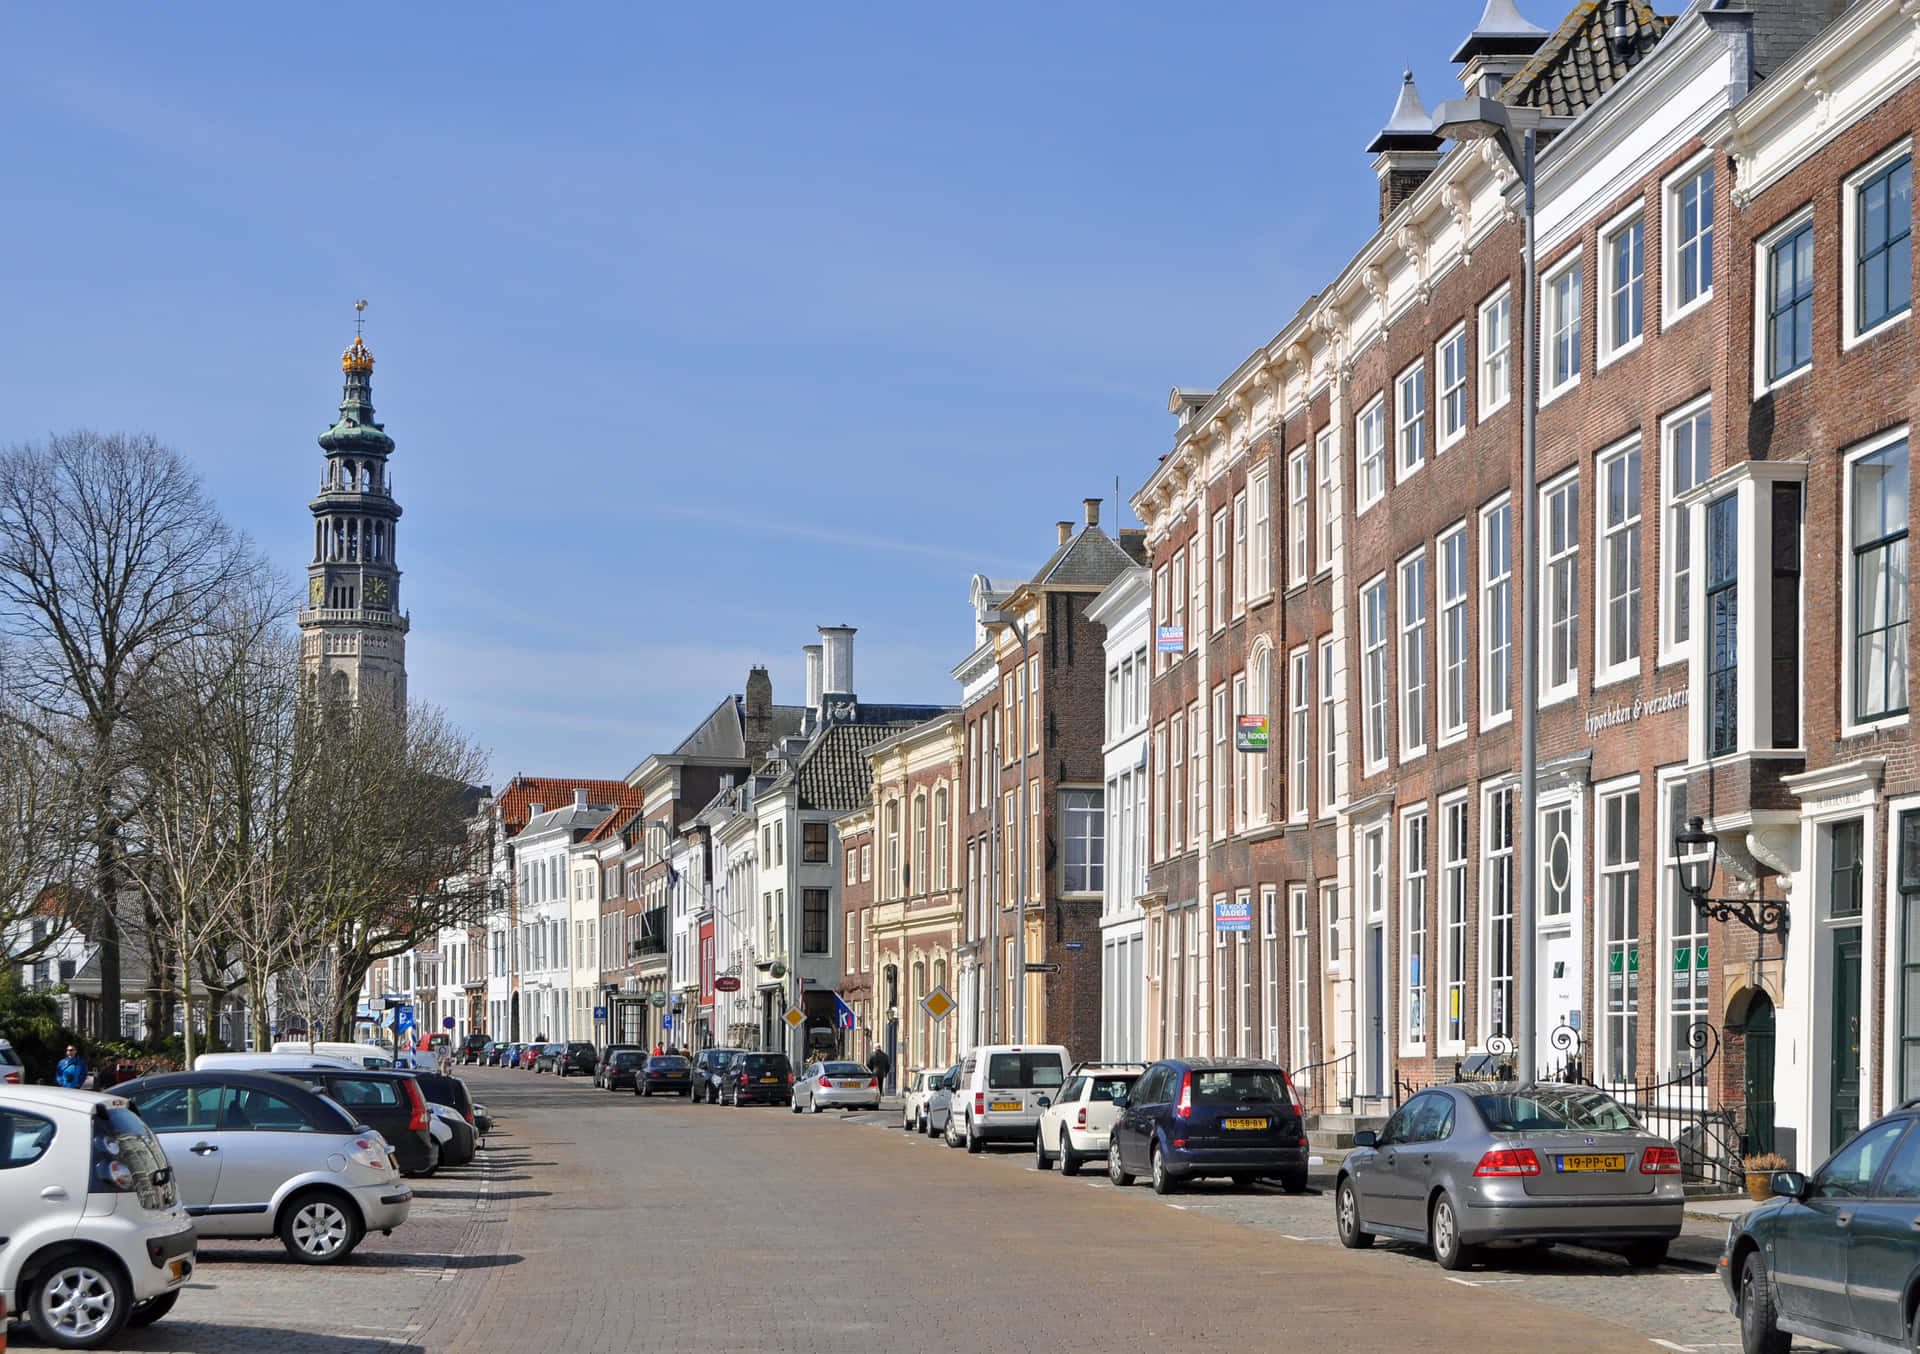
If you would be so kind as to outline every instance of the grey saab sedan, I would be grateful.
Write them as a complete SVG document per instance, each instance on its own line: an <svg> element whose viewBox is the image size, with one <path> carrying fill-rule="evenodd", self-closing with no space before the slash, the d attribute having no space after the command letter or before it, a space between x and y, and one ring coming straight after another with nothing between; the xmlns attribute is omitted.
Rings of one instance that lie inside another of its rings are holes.
<svg viewBox="0 0 1920 1354"><path fill-rule="evenodd" d="M1336 1225L1343 1246L1363 1249L1382 1236L1430 1247L1441 1266L1452 1271L1471 1263L1484 1243L1560 1241L1623 1246L1629 1262L1639 1268L1658 1265L1682 1227L1684 1198L1679 1155L1673 1144L1641 1127L1621 1104L1591 1086L1549 1083L1525 1084L1467 1083L1432 1088L1415 1095L1398 1109L1379 1133L1360 1131L1336 1181Z"/></svg>

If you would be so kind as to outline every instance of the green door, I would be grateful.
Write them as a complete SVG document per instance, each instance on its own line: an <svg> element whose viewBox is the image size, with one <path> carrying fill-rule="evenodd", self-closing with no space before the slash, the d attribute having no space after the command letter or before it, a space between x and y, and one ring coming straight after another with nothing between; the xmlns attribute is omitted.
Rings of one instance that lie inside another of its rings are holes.
<svg viewBox="0 0 1920 1354"><path fill-rule="evenodd" d="M1861 930L1858 926L1833 929L1831 1057L1832 1061L1830 1150L1837 1150L1860 1129L1860 1116Z"/></svg>
<svg viewBox="0 0 1920 1354"><path fill-rule="evenodd" d="M1744 1080L1747 1123L1747 1154L1760 1154L1774 1152L1774 1065L1776 1021L1774 1004L1765 992L1758 992L1752 999L1746 1022Z"/></svg>

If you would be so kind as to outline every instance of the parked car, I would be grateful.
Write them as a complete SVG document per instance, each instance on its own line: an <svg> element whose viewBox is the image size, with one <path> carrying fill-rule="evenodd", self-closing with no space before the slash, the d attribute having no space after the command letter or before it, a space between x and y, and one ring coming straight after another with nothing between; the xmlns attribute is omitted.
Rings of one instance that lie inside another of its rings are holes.
<svg viewBox="0 0 1920 1354"><path fill-rule="evenodd" d="M0 1039L0 1085L16 1085L23 1084L25 1079L24 1065L16 1050L5 1039Z"/></svg>
<svg viewBox="0 0 1920 1354"><path fill-rule="evenodd" d="M612 1090L619 1088L610 1085L607 1071L609 1062L616 1053L626 1052L639 1054L643 1060L647 1050L638 1044L610 1043L599 1050L594 1076L594 1086ZM631 1086L631 1064L628 1064L628 1074L622 1079L625 1085Z"/></svg>
<svg viewBox="0 0 1920 1354"><path fill-rule="evenodd" d="M745 1052L736 1048L710 1048L699 1051L694 1060L694 1077L695 1099L716 1105L719 1101L725 1075L731 1060Z"/></svg>
<svg viewBox="0 0 1920 1354"><path fill-rule="evenodd" d="M125 1325L146 1326L168 1314L196 1265L196 1228L179 1200L172 1170L160 1144L122 1095L10 1084L0 1088L0 1217L6 1218L7 1244L0 1248L0 1336L9 1310L27 1319L41 1342L63 1349L90 1349L111 1340Z"/></svg>
<svg viewBox="0 0 1920 1354"><path fill-rule="evenodd" d="M1911 1101L1863 1129L1810 1176L1788 1170L1771 1176L1774 1198L1731 1221L1720 1265L1746 1354L1785 1354L1794 1334L1803 1335L1851 1350L1913 1349L1920 1330L1913 1299L1920 1288L1920 1127L1920 1102Z"/></svg>
<svg viewBox="0 0 1920 1354"><path fill-rule="evenodd" d="M497 1066L507 1046L504 1042L496 1041L491 1041L484 1046L478 1057L478 1064L482 1066Z"/></svg>
<svg viewBox="0 0 1920 1354"><path fill-rule="evenodd" d="M447 1168L457 1168L471 1163L477 1152L478 1135L476 1128L454 1109L441 1104L429 1102L430 1131L438 1151L438 1165Z"/></svg>
<svg viewBox="0 0 1920 1354"><path fill-rule="evenodd" d="M524 1070L530 1070L537 1071L536 1060L548 1045L536 1043L524 1046L519 1055L519 1066Z"/></svg>
<svg viewBox="0 0 1920 1354"><path fill-rule="evenodd" d="M1036 1167L1044 1172L1057 1160L1064 1175L1076 1175L1084 1162L1105 1160L1111 1128L1119 1114L1119 1104L1145 1071L1143 1064L1081 1064L1058 1094L1042 1109L1035 1137Z"/></svg>
<svg viewBox="0 0 1920 1354"><path fill-rule="evenodd" d="M729 1064L727 1071L727 1102L736 1107L749 1104L776 1104L788 1102L791 1098L793 1075L789 1058L785 1053L750 1051L741 1054Z"/></svg>
<svg viewBox="0 0 1920 1354"><path fill-rule="evenodd" d="M908 1072L903 1081L903 1107L900 1127L907 1132L924 1131L924 1114L925 1106L934 1086L944 1074L944 1069L916 1069Z"/></svg>
<svg viewBox="0 0 1920 1354"><path fill-rule="evenodd" d="M234 1070L281 1071L312 1068L355 1069L359 1064L335 1057L294 1053L264 1053L227 1052L199 1054L194 1060L192 1071Z"/></svg>
<svg viewBox="0 0 1920 1354"><path fill-rule="evenodd" d="M654 1054L649 1056L636 1074L634 1084L636 1095L649 1096L657 1093L683 1095L690 1099L693 1091L691 1065L685 1057L669 1054Z"/></svg>
<svg viewBox="0 0 1920 1354"><path fill-rule="evenodd" d="M958 1088L964 1064L956 1062L937 1078L927 1096L922 1116L925 1136L945 1138L951 1117L952 1100Z"/></svg>
<svg viewBox="0 0 1920 1354"><path fill-rule="evenodd" d="M453 1129L453 1150L450 1156L443 1146L443 1164L456 1167L470 1163L477 1152L478 1139L485 1134L478 1121L476 1107L464 1082L455 1077L436 1074L417 1074L415 1079L428 1102L430 1111L438 1117L452 1116L447 1120Z"/></svg>
<svg viewBox="0 0 1920 1354"><path fill-rule="evenodd" d="M1032 1142L1044 1101L1050 1100L1063 1087L1070 1058L1061 1045L982 1045L966 1055L944 1130L945 1139L950 1147L963 1146L977 1154L990 1139Z"/></svg>
<svg viewBox="0 0 1920 1354"><path fill-rule="evenodd" d="M490 1046L490 1042L485 1034L470 1034L464 1037L455 1055L455 1060L459 1063L470 1065L477 1065L485 1049Z"/></svg>
<svg viewBox="0 0 1920 1354"><path fill-rule="evenodd" d="M825 1108L853 1109L860 1108L877 1110L880 1106L881 1082L869 1069L858 1063L842 1061L818 1061L809 1065L793 1084L790 1101L793 1114L801 1113L803 1109L816 1114Z"/></svg>
<svg viewBox="0 0 1920 1354"><path fill-rule="evenodd" d="M523 1043L513 1042L504 1046L497 1065L511 1069L517 1069L523 1066L523 1055L527 1046Z"/></svg>
<svg viewBox="0 0 1920 1354"><path fill-rule="evenodd" d="M342 1059L372 1070L392 1070L396 1064L392 1052L382 1045L341 1041L321 1041L290 1040L274 1042L271 1052L284 1053L314 1054Z"/></svg>
<svg viewBox="0 0 1920 1354"><path fill-rule="evenodd" d="M548 1046L559 1051L550 1058L549 1069L562 1078L572 1075L594 1076L597 1059L593 1044L582 1041L569 1041L564 1043Z"/></svg>
<svg viewBox="0 0 1920 1354"><path fill-rule="evenodd" d="M1226 1176L1243 1189L1263 1177L1278 1177L1290 1193L1304 1192L1307 1180L1307 1143L1300 1108L1284 1070L1275 1063L1252 1059L1194 1057L1153 1063L1119 1102L1120 1112L1109 1135L1108 1168L1113 1185L1130 1185L1137 1175L1147 1175L1158 1194L1174 1193L1184 1180Z"/></svg>
<svg viewBox="0 0 1920 1354"><path fill-rule="evenodd" d="M351 1253L369 1230L388 1232L406 1222L412 1199L387 1141L330 1098L293 1079L270 1072L220 1071L163 1074L132 1080L116 1090L153 1131L165 1152L180 1198L200 1235L249 1239L278 1236L293 1259L310 1264L336 1263Z"/></svg>
<svg viewBox="0 0 1920 1354"><path fill-rule="evenodd" d="M377 1131L393 1149L400 1171L407 1176L431 1176L440 1166L441 1146L434 1141L431 1112L415 1074L390 1071L345 1069L309 1068L287 1070L281 1074L335 1100L351 1117Z"/></svg>
<svg viewBox="0 0 1920 1354"><path fill-rule="evenodd" d="M1425 1090L1398 1108L1378 1134L1362 1129L1336 1177L1335 1220L1343 1245L1362 1248L1381 1235L1429 1246L1442 1267L1452 1270L1471 1262L1479 1245L1492 1241L1564 1241L1622 1243L1629 1262L1640 1268L1659 1264L1682 1227L1684 1200L1679 1153L1669 1141L1645 1129L1615 1099L1590 1086L1549 1083L1464 1083Z"/></svg>
<svg viewBox="0 0 1920 1354"><path fill-rule="evenodd" d="M611 1051L602 1061L596 1073L596 1085L602 1085L608 1090L637 1089L635 1082L636 1075L647 1060L647 1054L640 1049L622 1048Z"/></svg>

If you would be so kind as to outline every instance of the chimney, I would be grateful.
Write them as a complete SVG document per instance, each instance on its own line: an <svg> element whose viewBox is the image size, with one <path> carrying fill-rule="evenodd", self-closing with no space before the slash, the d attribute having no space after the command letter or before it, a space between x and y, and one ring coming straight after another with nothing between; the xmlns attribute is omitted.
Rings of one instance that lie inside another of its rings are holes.
<svg viewBox="0 0 1920 1354"><path fill-rule="evenodd" d="M1056 523L1057 531L1057 544L1061 546L1067 545L1073 536L1073 524L1067 520L1061 520Z"/></svg>
<svg viewBox="0 0 1920 1354"><path fill-rule="evenodd" d="M856 632L854 627L842 626L819 627L824 651L824 660L821 695L823 704L826 699L836 697L850 700L854 697L853 676L853 638Z"/></svg>
<svg viewBox="0 0 1920 1354"><path fill-rule="evenodd" d="M1432 130L1432 119L1417 90L1411 70L1407 69L1388 123L1367 146L1367 151L1377 157L1372 164L1379 181L1379 221L1384 222L1429 177L1442 159L1441 140Z"/></svg>
<svg viewBox="0 0 1920 1354"><path fill-rule="evenodd" d="M758 665L751 667L747 679L742 715L743 737L749 762L757 762L762 759L773 742L772 688L768 670L763 666Z"/></svg>
<svg viewBox="0 0 1920 1354"><path fill-rule="evenodd" d="M1487 0L1483 14L1475 29L1450 59L1463 66L1459 77L1467 95L1496 98L1508 79L1520 71L1548 37L1547 31L1525 19L1518 11L1515 0Z"/></svg>
<svg viewBox="0 0 1920 1354"><path fill-rule="evenodd" d="M574 788L574 809L584 811L587 807L587 791L583 788Z"/></svg>
<svg viewBox="0 0 1920 1354"><path fill-rule="evenodd" d="M1144 528L1122 528L1119 534L1119 544L1124 552L1138 564L1148 563L1146 540L1146 532Z"/></svg>
<svg viewBox="0 0 1920 1354"><path fill-rule="evenodd" d="M1085 520L1087 528L1097 528L1099 524L1101 507L1103 500L1099 498L1084 498L1083 503L1085 514Z"/></svg>
<svg viewBox="0 0 1920 1354"><path fill-rule="evenodd" d="M809 712L818 712L821 702L823 675L823 645L813 644L802 647L806 662L806 707Z"/></svg>

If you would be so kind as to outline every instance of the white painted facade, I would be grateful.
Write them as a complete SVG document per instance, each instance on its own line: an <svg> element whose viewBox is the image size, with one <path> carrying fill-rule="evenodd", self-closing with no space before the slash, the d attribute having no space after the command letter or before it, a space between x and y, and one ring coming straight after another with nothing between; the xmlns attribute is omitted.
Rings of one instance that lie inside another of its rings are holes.
<svg viewBox="0 0 1920 1354"><path fill-rule="evenodd" d="M1087 609L1089 619L1106 626L1105 749L1106 865L1101 923L1102 1018L1101 1057L1110 1060L1144 1060L1146 1049L1146 931L1139 896L1147 890L1149 804L1148 695L1152 645L1152 572L1140 567L1119 575Z"/></svg>

